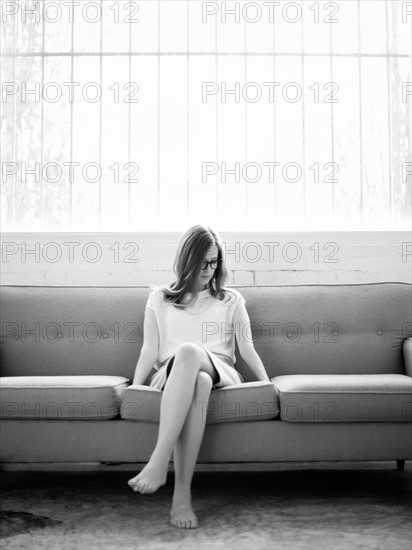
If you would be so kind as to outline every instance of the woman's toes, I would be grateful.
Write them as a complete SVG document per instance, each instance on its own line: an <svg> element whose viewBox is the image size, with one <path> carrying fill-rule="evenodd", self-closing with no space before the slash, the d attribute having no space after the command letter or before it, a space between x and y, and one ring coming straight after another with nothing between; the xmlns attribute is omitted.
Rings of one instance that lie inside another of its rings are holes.
<svg viewBox="0 0 412 550"><path fill-rule="evenodd" d="M171 514L171 525L181 528L196 528L198 525L197 517L196 517L190 504L188 505L176 505L172 507Z"/></svg>
<svg viewBox="0 0 412 550"><path fill-rule="evenodd" d="M143 493L146 491L146 485L141 481L140 481L136 483L135 487L135 491L137 491Z"/></svg>
<svg viewBox="0 0 412 550"><path fill-rule="evenodd" d="M134 492L138 492L142 493L146 492L146 488L144 484L141 480L137 480L137 481L130 480L128 483L128 484L132 489Z"/></svg>

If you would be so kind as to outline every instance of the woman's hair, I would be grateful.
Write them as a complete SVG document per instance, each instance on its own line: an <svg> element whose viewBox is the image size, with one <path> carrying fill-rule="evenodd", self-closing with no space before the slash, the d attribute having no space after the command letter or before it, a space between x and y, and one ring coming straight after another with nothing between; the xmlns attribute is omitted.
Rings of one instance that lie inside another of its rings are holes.
<svg viewBox="0 0 412 550"><path fill-rule="evenodd" d="M223 258L222 246L220 236L208 226L200 225L195 225L184 232L179 241L173 266L173 270L175 274L175 280L168 285L161 285L159 286L151 285L152 289L161 290L166 301L172 304L179 309L183 309L193 301L197 297L198 291L197 285L198 277L202 268L205 258L211 247L217 247L217 254L218 264L208 285L211 295L222 301L227 296L227 291L223 287L228 274Z"/></svg>

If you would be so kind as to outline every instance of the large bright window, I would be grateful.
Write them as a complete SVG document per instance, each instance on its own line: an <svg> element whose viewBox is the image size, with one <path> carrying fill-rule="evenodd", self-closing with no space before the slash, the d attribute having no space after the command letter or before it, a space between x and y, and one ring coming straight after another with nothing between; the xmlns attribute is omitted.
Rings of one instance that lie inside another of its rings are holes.
<svg viewBox="0 0 412 550"><path fill-rule="evenodd" d="M412 199L411 118L412 89L411 52L412 2L377 0L245 2L204 2L196 0L102 0L52 1L1 1L2 102L1 107L2 170L2 231L109 231L182 230L195 223L208 223L220 231L241 230L385 230L410 228Z"/></svg>

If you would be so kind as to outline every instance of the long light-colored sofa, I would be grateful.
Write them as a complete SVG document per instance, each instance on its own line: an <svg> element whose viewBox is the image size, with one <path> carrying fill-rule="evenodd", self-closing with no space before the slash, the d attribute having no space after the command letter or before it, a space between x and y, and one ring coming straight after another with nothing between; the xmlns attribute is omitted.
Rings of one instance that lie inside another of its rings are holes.
<svg viewBox="0 0 412 550"><path fill-rule="evenodd" d="M397 461L398 469L403 469L405 460L412 460L412 284L389 282L372 284L279 286L235 286L245 297L251 323L249 327L233 327L243 338L252 338L271 379L270 383L254 381L236 346L237 367L246 383L212 391L209 403L204 403L205 434L198 459L199 463L271 462L283 461ZM147 386L131 385L143 338L144 309L150 289L146 287L75 287L1 286L1 381L0 464L59 462L141 463L148 460L156 442L162 392Z"/></svg>

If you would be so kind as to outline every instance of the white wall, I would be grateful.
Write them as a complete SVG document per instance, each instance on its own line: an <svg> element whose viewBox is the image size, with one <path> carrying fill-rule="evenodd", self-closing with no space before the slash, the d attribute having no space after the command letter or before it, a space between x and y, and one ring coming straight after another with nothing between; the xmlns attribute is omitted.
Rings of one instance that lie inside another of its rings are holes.
<svg viewBox="0 0 412 550"><path fill-rule="evenodd" d="M219 232L224 243L226 263L229 273L228 285L332 284L396 281L412 283L412 236L410 232L289 232L267 233ZM1 285L65 285L128 286L167 283L173 279L172 265L178 240L181 234L172 232L134 233L2 233ZM297 252L301 258L294 262Z"/></svg>

